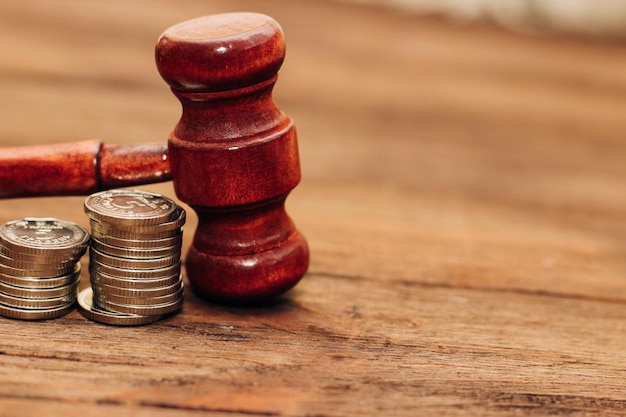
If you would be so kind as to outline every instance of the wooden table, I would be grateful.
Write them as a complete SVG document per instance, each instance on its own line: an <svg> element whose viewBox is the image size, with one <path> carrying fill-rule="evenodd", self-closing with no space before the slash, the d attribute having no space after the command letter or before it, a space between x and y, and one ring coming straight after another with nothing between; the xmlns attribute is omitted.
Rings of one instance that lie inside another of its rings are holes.
<svg viewBox="0 0 626 417"><path fill-rule="evenodd" d="M481 25L463 27L434 19L411 17L392 11L325 2L287 1L84 2L22 0L0 4L0 136L3 146L66 142L96 137L112 143L164 141L179 117L179 105L156 73L153 58L154 41L166 27L189 18L233 9L269 13L283 25L288 43L287 59L276 87L276 101L298 124L304 181L288 199L288 210L308 240L313 255L309 272L298 286L270 307L230 308L204 303L188 290L182 313L156 324L136 328L110 327L86 320L76 311L56 321L26 322L0 318L0 416L43 416L280 415L292 416L541 415L626 415L626 53L622 43L518 35ZM54 216L87 225L80 197L1 200L0 222L27 216ZM169 183L144 187L173 197ZM188 247L196 218L191 215L184 244Z"/></svg>

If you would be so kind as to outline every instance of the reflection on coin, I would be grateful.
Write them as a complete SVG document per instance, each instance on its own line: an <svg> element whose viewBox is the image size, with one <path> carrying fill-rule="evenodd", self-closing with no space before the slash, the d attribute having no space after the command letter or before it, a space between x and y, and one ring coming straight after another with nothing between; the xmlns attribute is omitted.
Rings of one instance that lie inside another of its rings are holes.
<svg viewBox="0 0 626 417"><path fill-rule="evenodd" d="M160 315L172 313L181 309L183 302L183 297L173 302L155 305L145 306L127 305L94 298L96 305L109 311L110 311L128 314L149 315L153 315L157 314Z"/></svg>
<svg viewBox="0 0 626 417"><path fill-rule="evenodd" d="M183 287L172 293L158 296L148 296L141 294L138 296L130 297L111 293L104 290L100 291L101 287L93 286L94 299L106 301L127 306L143 306L167 304L175 302L183 296Z"/></svg>
<svg viewBox="0 0 626 417"><path fill-rule="evenodd" d="M57 277L47 278L49 277L35 277L28 275L28 271L23 271L24 276L7 275L0 272L0 281L10 285L25 288L53 288L67 285L75 280L80 278L81 264L77 263L74 267L74 269L71 273ZM2 268L0 265L0 271Z"/></svg>
<svg viewBox="0 0 626 417"><path fill-rule="evenodd" d="M94 234L106 235L124 239L158 239L170 237L177 235L186 221L186 213L184 209L178 207L175 212L174 219L165 223L149 225L145 226L119 223L120 222L105 222L94 219L90 219L90 226Z"/></svg>
<svg viewBox="0 0 626 417"><path fill-rule="evenodd" d="M181 262L179 261L175 264L161 268L145 269L135 269L123 268L107 265L100 262L93 257L90 262L90 271L95 271L110 275L115 277L133 279L156 279L179 274L181 269Z"/></svg>
<svg viewBox="0 0 626 417"><path fill-rule="evenodd" d="M76 224L52 218L25 218L6 223L0 227L0 243L5 247L13 251L36 255L42 255L49 254L54 255L67 254L74 258L79 257L85 252L89 238L88 232Z"/></svg>
<svg viewBox="0 0 626 417"><path fill-rule="evenodd" d="M75 260L65 260L61 262L54 263L54 262L39 263L20 260L7 257L4 255L0 255L0 264L4 266L19 270L28 271L33 271L43 276L57 276L65 274L74 269Z"/></svg>
<svg viewBox="0 0 626 417"><path fill-rule="evenodd" d="M153 279L145 278L122 278L106 274L98 271L90 270L90 280L92 285L104 284L126 289L142 289L166 287L175 284L181 279L180 272L176 274Z"/></svg>
<svg viewBox="0 0 626 417"><path fill-rule="evenodd" d="M67 314L74 309L74 303L53 308L41 309L29 309L27 310L13 307L2 304L0 304L0 315L10 318L25 320L44 320L57 318Z"/></svg>
<svg viewBox="0 0 626 417"><path fill-rule="evenodd" d="M165 257L176 254L180 257L180 245L166 246L144 249L118 247L103 242L97 239L92 239L91 243L91 247L100 253L104 253L122 258L135 259L148 259Z"/></svg>
<svg viewBox="0 0 626 417"><path fill-rule="evenodd" d="M78 298L78 304L80 313L87 318L91 320L105 324L127 326L132 326L149 324L159 320L165 316L163 315L155 315L145 316L134 314L127 314L108 311L95 306L92 299L93 293L91 288L86 288L79 293Z"/></svg>
<svg viewBox="0 0 626 417"><path fill-rule="evenodd" d="M0 293L18 297L33 299L50 298L69 296L73 296L75 293L79 283L79 277L71 283L66 285L49 288L26 288L13 285L0 281Z"/></svg>
<svg viewBox="0 0 626 417"><path fill-rule="evenodd" d="M97 221L116 224L120 225L129 224L133 226L143 226L159 224L170 221L176 213L177 205L171 200L160 195L138 190L110 190L93 194L86 199L84 205L87 216Z"/></svg>
<svg viewBox="0 0 626 417"><path fill-rule="evenodd" d="M127 239L114 237L108 234L104 234L92 229L92 242L95 240L113 246L121 248L128 248L145 249L178 246L182 243L182 234L178 232L172 236L163 238L149 239L142 238L138 239Z"/></svg>
<svg viewBox="0 0 626 417"><path fill-rule="evenodd" d="M19 297L14 296L2 293L0 293L0 303L10 307L25 309L39 309L54 308L63 305L69 304L75 302L75 294L60 296L62 297L46 298L39 298L35 299Z"/></svg>
<svg viewBox="0 0 626 417"><path fill-rule="evenodd" d="M127 288L106 284L104 282L96 280L92 280L92 285L94 289L96 288L100 291L115 295L131 298L145 297L149 298L153 297L157 297L174 293L183 287L183 280L180 278L174 283L170 285L157 287L153 286L150 286L146 288Z"/></svg>

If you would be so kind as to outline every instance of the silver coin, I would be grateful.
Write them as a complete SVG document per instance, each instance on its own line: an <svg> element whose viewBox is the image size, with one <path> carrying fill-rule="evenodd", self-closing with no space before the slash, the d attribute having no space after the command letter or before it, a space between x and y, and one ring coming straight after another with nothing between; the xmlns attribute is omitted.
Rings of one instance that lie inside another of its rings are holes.
<svg viewBox="0 0 626 417"><path fill-rule="evenodd" d="M157 279L180 274L181 268L181 262L179 262L170 266L162 268L149 269L145 270L137 269L120 268L100 263L96 260L91 260L90 265L90 271L95 271L123 279Z"/></svg>
<svg viewBox="0 0 626 417"><path fill-rule="evenodd" d="M73 281L80 278L81 268L81 264L77 263L74 267L74 270L68 274L56 277L35 277L27 275L28 271L17 271L20 272L24 272L24 276L8 275L0 272L0 281L7 284L23 288L38 288L45 289L54 288L70 284Z"/></svg>
<svg viewBox="0 0 626 417"><path fill-rule="evenodd" d="M130 239L157 239L170 237L180 233L182 227L186 221L186 211L181 207L177 207L173 220L157 224L146 225L130 224L123 223L113 220L105 222L97 219L90 219L90 226L93 231L99 233L121 238Z"/></svg>
<svg viewBox="0 0 626 417"><path fill-rule="evenodd" d="M121 288L138 289L165 287L175 284L180 278L180 271L175 274L158 278L126 278L114 276L92 269L90 269L90 280L93 285L104 284L114 286Z"/></svg>
<svg viewBox="0 0 626 417"><path fill-rule="evenodd" d="M22 253L36 255L57 254L68 254L75 257L85 250L90 237L88 231L76 224L52 218L26 218L6 223L0 227L0 243L10 250Z"/></svg>
<svg viewBox="0 0 626 417"><path fill-rule="evenodd" d="M0 303L0 315L10 318L25 320L45 320L58 318L67 314L74 309L74 303L73 303L53 308L39 309L32 309L26 310L9 306Z"/></svg>
<svg viewBox="0 0 626 417"><path fill-rule="evenodd" d="M28 310L33 309L44 309L60 307L65 305L74 303L76 299L76 294L75 292L71 294L59 297L38 299L24 298L0 293L0 304L11 307Z"/></svg>
<svg viewBox="0 0 626 417"><path fill-rule="evenodd" d="M75 294L80 281L79 277L69 284L52 288L27 288L11 285L0 281L0 292L12 296L33 299L51 298L58 297L62 297Z"/></svg>
<svg viewBox="0 0 626 417"><path fill-rule="evenodd" d="M136 298L147 297L145 298L157 297L172 294L174 293L183 287L183 282L180 276L177 281L170 285L154 287L138 288L130 288L107 284L97 278L91 281L93 289L98 291L129 298Z"/></svg>
<svg viewBox="0 0 626 417"><path fill-rule="evenodd" d="M144 315L148 316L158 314L169 314L177 311L181 309L183 305L183 297L173 302L155 305L145 306L132 306L120 304L104 300L93 298L94 305L98 307L106 310L120 313Z"/></svg>
<svg viewBox="0 0 626 417"><path fill-rule="evenodd" d="M143 238L139 239L128 239L120 238L106 234L104 234L92 229L92 241L95 240L113 246L124 248L146 249L176 246L182 244L182 233L177 233L170 237L151 239L147 239Z"/></svg>
<svg viewBox="0 0 626 417"><path fill-rule="evenodd" d="M159 320L165 316L160 314L145 316L134 314L129 314L113 312L105 310L94 305L93 300L93 293L91 288L86 288L78 294L78 302L79 312L85 317L93 321L99 322L104 324L124 326L132 326L149 324Z"/></svg>
<svg viewBox="0 0 626 417"><path fill-rule="evenodd" d="M11 258L4 255L0 254L0 264L6 266L17 269L31 271L44 272L51 276L60 275L65 271L73 269L75 261L71 260L56 263L52 262L45 263L25 261Z"/></svg>
<svg viewBox="0 0 626 417"><path fill-rule="evenodd" d="M92 247L90 250L90 261L94 261L106 265L125 269L140 270L152 270L160 268L164 268L176 264L180 261L181 256L180 252L165 257L144 259L135 258L135 259L112 256L101 252Z"/></svg>
<svg viewBox="0 0 626 417"><path fill-rule="evenodd" d="M177 254L180 259L181 246L179 245L145 249L131 248L123 248L107 244L94 238L91 242L91 248L92 248L101 253L116 257L132 259L150 259L171 256Z"/></svg>
<svg viewBox="0 0 626 417"><path fill-rule="evenodd" d="M145 226L158 224L171 221L176 213L177 206L174 201L160 195L139 190L108 190L90 195L84 202L85 213L92 219L105 223L134 226Z"/></svg>
<svg viewBox="0 0 626 417"><path fill-rule="evenodd" d="M0 263L0 274L5 275L16 277L48 278L60 277L69 274L75 268L75 264L69 264L65 265L62 269L44 270L43 271L31 269L27 269L17 268L5 265Z"/></svg>
<svg viewBox="0 0 626 417"><path fill-rule="evenodd" d="M0 243L0 255L14 260L35 263L53 264L71 262L77 262L85 253L87 249L87 245L83 246L80 252L76 254L58 254L52 251L44 254L30 254L12 250Z"/></svg>
<svg viewBox="0 0 626 417"><path fill-rule="evenodd" d="M167 304L175 302L183 297L183 286L174 293L157 296L148 296L142 295L133 297L129 297L111 293L101 288L102 287L92 286L94 300L96 300L96 304L100 304L100 300L101 300L131 307L138 306L150 306Z"/></svg>

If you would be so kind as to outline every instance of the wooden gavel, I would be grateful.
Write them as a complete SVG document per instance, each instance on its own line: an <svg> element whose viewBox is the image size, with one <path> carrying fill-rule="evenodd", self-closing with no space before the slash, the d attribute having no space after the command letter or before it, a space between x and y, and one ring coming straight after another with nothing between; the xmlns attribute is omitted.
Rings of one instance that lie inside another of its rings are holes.
<svg viewBox="0 0 626 417"><path fill-rule="evenodd" d="M182 116L165 144L141 145L106 145L95 141L70 144L0 149L0 198L45 195L84 195L104 189L172 180L177 197L192 207L198 216L198 227L185 260L188 280L196 293L211 301L242 304L260 302L284 292L296 284L308 269L309 253L306 242L284 210L286 196L300 182L300 168L296 133L293 121L276 106L272 98L272 90L285 54L285 40L280 26L268 16L252 13L229 13L198 18L170 27L160 37L156 46L156 61L159 72L182 104Z"/></svg>

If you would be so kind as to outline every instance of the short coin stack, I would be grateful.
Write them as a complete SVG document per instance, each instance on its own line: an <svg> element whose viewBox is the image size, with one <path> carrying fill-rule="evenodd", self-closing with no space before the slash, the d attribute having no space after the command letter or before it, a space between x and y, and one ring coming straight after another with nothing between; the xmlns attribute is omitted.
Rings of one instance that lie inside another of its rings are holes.
<svg viewBox="0 0 626 417"><path fill-rule="evenodd" d="M92 237L90 248L90 268L91 288L82 291L78 297L79 309L84 316L98 322L115 325L139 325L151 323L181 309L183 301L183 287L181 273L182 228L186 218L185 211L173 201L160 195L138 190L111 190L90 195L85 201L85 212L90 219Z"/></svg>
<svg viewBox="0 0 626 417"><path fill-rule="evenodd" d="M37 320L57 318L66 314L72 310L76 301L76 295L80 277L80 259L87 249L89 240L89 232L76 224L52 218L26 218L6 223L0 227L0 315L12 318L27 320Z"/></svg>

